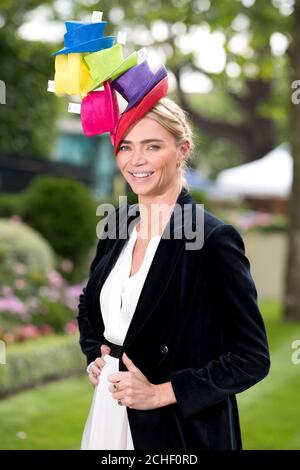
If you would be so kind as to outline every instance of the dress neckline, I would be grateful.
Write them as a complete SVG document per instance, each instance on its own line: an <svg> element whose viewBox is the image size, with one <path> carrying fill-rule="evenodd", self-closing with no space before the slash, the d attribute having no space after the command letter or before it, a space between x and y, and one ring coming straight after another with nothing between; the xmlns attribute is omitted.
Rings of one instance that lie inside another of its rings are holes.
<svg viewBox="0 0 300 470"><path fill-rule="evenodd" d="M132 233L131 235L135 237L135 239L137 238L137 234L136 225L138 224L135 224L133 228ZM162 235L155 235L151 237L149 241L149 244L152 240L159 239L160 239Z"/></svg>
<svg viewBox="0 0 300 470"><path fill-rule="evenodd" d="M137 236L136 223L133 228L131 236L133 241L131 247L129 260L130 258L130 265L128 274L127 279L127 281L129 281L136 278L138 275L142 273L148 257L149 251L149 246L150 248L152 242L157 240L158 242L161 237L161 235L156 235L152 237L151 238L146 248L143 260L137 272L131 276L130 277L130 273L132 265L132 255L134 246L137 239Z"/></svg>

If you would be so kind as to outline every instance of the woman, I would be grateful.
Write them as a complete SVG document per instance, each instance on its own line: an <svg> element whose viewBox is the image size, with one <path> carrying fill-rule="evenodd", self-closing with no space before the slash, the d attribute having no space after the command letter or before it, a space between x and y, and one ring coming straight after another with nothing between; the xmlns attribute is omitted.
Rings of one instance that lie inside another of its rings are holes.
<svg viewBox="0 0 300 470"><path fill-rule="evenodd" d="M116 226L117 236L106 235L99 242L96 256L91 265L89 281L80 298L78 318L81 348L87 358L89 378L95 389L93 401L82 442L82 449L242 449L237 406L235 394L244 391L268 375L270 361L264 324L257 305L257 295L240 235L236 230L197 206L185 186L184 169L193 145L191 131L184 111L168 98L161 98L147 114L131 126L117 148L117 164L124 177L138 197L138 206L123 206L107 220L106 229L117 212ZM186 233L191 231L202 236L202 243L188 246ZM182 216L176 217L182 208Z"/></svg>

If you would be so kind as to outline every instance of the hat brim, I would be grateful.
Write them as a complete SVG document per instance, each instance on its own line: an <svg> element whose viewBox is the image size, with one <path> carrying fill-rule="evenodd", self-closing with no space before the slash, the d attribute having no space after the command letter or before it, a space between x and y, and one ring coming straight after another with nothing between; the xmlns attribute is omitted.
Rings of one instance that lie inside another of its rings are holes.
<svg viewBox="0 0 300 470"><path fill-rule="evenodd" d="M167 76L167 71L165 67L161 66L155 74L145 86L144 89L140 90L136 96L132 97L132 98L129 102L125 110L126 111L128 111L138 103L148 92L150 90L158 83L162 80Z"/></svg>
<svg viewBox="0 0 300 470"><path fill-rule="evenodd" d="M116 38L115 36L104 36L106 37L99 38L94 40L79 44L77 46L69 47L65 47L62 49L50 55L55 56L61 54L75 53L86 52L95 52L100 50L109 48L113 46L115 42Z"/></svg>
<svg viewBox="0 0 300 470"><path fill-rule="evenodd" d="M93 82L88 91L91 91L98 87L103 83L108 80L112 81L124 73L129 69L133 67L137 64L138 58L137 52L136 51L131 54L116 68L112 71L108 73L107 73L101 77L97 77Z"/></svg>
<svg viewBox="0 0 300 470"><path fill-rule="evenodd" d="M128 111L124 111L122 114L117 127L116 132L114 147L114 152L116 156L117 154L118 148L121 141L130 127L144 116L160 99L167 95L168 91L168 76L166 76L153 87L143 98L137 105Z"/></svg>

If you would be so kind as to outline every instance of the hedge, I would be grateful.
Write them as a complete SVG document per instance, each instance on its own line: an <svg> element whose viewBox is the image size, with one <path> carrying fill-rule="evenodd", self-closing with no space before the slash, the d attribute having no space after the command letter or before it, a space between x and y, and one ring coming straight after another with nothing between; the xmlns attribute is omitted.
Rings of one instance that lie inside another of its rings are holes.
<svg viewBox="0 0 300 470"><path fill-rule="evenodd" d="M78 336L76 335L56 335L44 337L24 343L14 344L8 344L6 348L6 364L0 364L0 398L27 388L31 388L49 380L59 379L64 377L85 372L86 363L78 342Z"/></svg>
<svg viewBox="0 0 300 470"><path fill-rule="evenodd" d="M15 215L20 215L21 211L21 203L22 199L18 193L3 193L1 194L0 195L0 217L3 218L9 218Z"/></svg>
<svg viewBox="0 0 300 470"><path fill-rule="evenodd" d="M23 264L26 269L26 275L29 282L34 282L41 283L47 281L47 277L50 272L54 270L55 264L55 255L47 240L42 237L42 235L24 223L0 218L0 274L1 282L7 285L11 285L17 277L14 271L15 265L19 263Z"/></svg>
<svg viewBox="0 0 300 470"><path fill-rule="evenodd" d="M24 194L22 217L24 221L43 235L48 241L56 253L61 257L70 259L76 264L81 262L87 257L91 247L96 242L96 226L97 220L95 210L95 204L91 196L88 187L78 181L70 179L41 175L42 176L36 177Z"/></svg>

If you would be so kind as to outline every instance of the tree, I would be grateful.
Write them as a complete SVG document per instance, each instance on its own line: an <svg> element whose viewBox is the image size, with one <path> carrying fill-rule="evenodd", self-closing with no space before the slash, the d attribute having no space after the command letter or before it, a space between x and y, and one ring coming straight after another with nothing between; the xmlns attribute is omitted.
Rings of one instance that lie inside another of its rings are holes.
<svg viewBox="0 0 300 470"><path fill-rule="evenodd" d="M284 312L286 320L293 320L300 321L300 135L299 131L300 127L300 105L291 103L291 118L290 120L292 153L294 162L293 180L289 204L289 216L288 245L288 250L286 274L286 284L284 304ZM289 50L292 68L292 80L299 80L300 76L300 1L296 0L293 17L292 40Z"/></svg>
<svg viewBox="0 0 300 470"><path fill-rule="evenodd" d="M47 158L55 133L55 125L58 104L47 90L47 81L53 77L53 61L50 56L51 51L49 46L38 42L30 42L22 39L16 34L17 28L23 23L26 12L23 8L23 4L17 1L5 1L1 5L1 17L4 21L4 25L0 28L0 50L1 58L0 79L6 84L6 105L0 105L0 154L11 155L28 155ZM33 8L42 3L31 1L26 4L27 9Z"/></svg>

